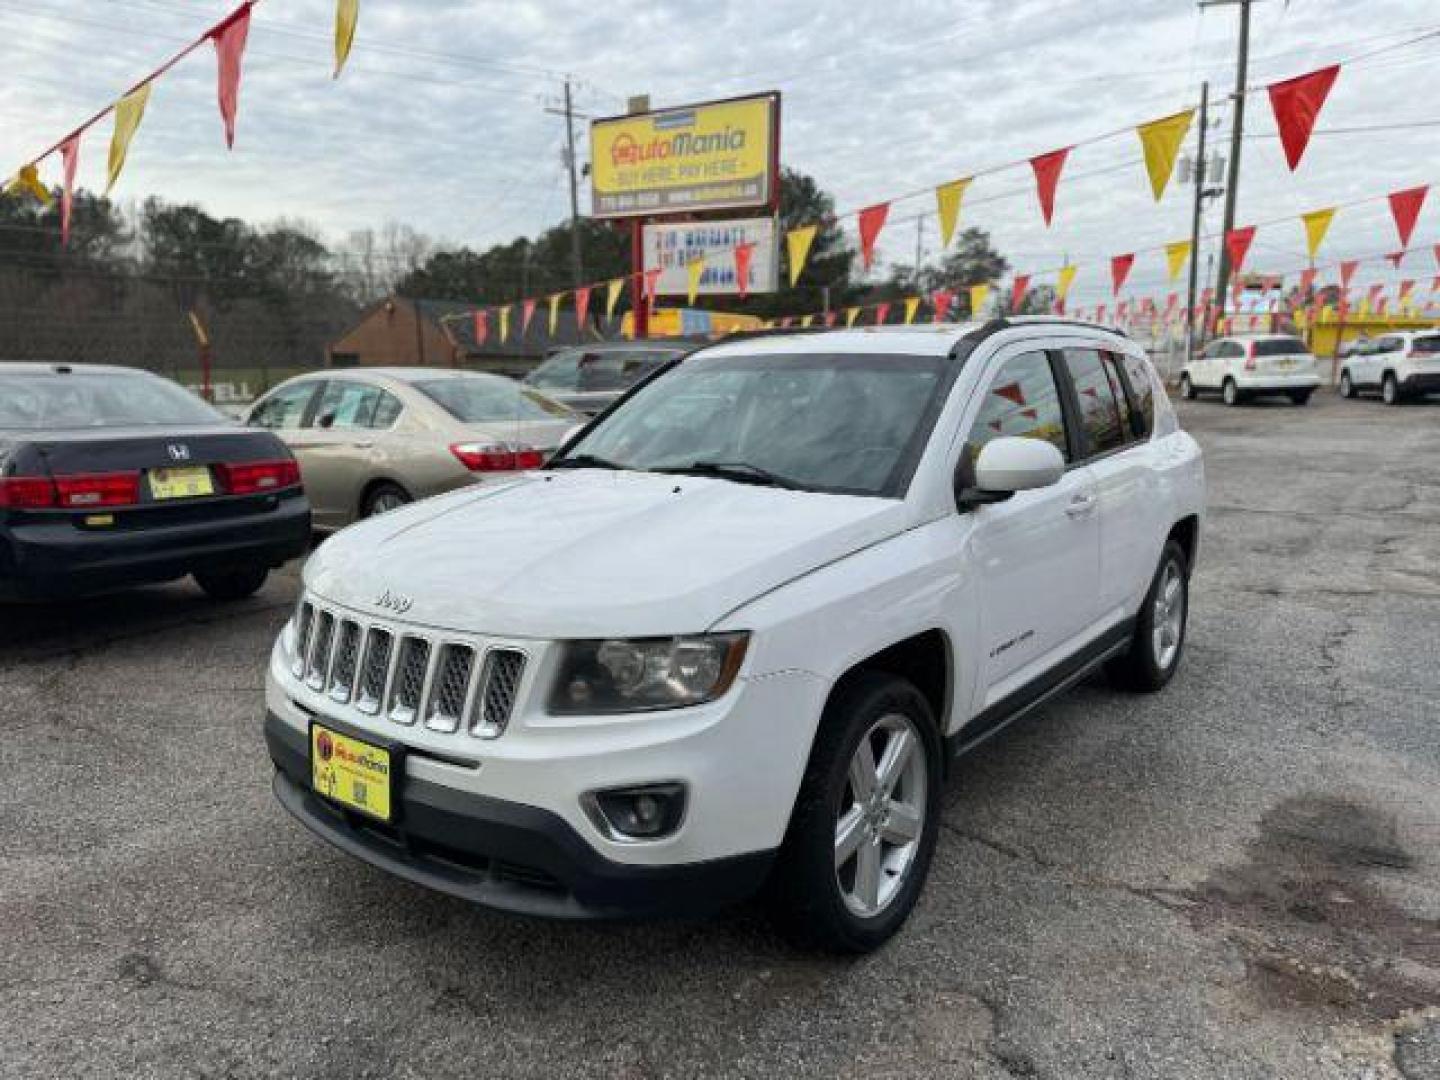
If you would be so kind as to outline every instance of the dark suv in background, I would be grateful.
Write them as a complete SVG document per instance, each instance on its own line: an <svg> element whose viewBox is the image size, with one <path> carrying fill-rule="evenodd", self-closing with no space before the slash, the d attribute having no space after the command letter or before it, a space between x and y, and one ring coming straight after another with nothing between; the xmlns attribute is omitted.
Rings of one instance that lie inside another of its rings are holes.
<svg viewBox="0 0 1440 1080"><path fill-rule="evenodd" d="M664 365L694 350L698 344L688 342L636 343L622 341L572 347L555 352L525 378L524 382L574 410L591 417L602 411L632 386Z"/></svg>

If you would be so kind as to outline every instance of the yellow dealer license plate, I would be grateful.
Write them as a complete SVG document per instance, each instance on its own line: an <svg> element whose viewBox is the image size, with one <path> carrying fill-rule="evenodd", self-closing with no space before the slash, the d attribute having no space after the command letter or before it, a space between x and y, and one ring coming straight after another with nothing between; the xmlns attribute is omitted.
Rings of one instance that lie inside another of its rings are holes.
<svg viewBox="0 0 1440 1080"><path fill-rule="evenodd" d="M150 469L149 481L152 497L157 500L180 499L214 495L214 486L210 470L206 467L166 468Z"/></svg>
<svg viewBox="0 0 1440 1080"><path fill-rule="evenodd" d="M391 821L394 760L389 750L346 735L316 723L311 728L312 786L316 792L344 806L386 822Z"/></svg>

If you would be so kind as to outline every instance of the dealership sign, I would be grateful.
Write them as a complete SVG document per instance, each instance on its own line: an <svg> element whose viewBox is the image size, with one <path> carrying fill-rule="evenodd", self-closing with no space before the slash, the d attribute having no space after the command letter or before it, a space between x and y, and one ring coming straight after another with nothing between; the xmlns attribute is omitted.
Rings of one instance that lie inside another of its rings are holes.
<svg viewBox="0 0 1440 1080"><path fill-rule="evenodd" d="M766 94L594 121L591 126L592 214L598 218L661 215L710 210L749 209L769 206L777 194L779 115L779 93Z"/></svg>
<svg viewBox="0 0 1440 1080"><path fill-rule="evenodd" d="M704 266L696 292L702 295L736 295L740 293L734 249L745 242L753 245L745 293L775 292L778 284L778 233L773 218L765 218L678 223L647 223L644 228L644 266L647 271L658 267L661 271L656 292L661 295L686 295L689 291L688 265L695 257L704 259Z"/></svg>

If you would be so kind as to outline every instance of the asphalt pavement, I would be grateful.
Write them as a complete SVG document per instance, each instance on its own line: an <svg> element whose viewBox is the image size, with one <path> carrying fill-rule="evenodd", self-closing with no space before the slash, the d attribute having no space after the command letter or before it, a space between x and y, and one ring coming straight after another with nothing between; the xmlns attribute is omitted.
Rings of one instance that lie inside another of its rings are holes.
<svg viewBox="0 0 1440 1080"><path fill-rule="evenodd" d="M1392 409L1321 394L1309 406L1184 403L1181 417L1206 448L1210 507L1183 670L1160 696L1124 696L1095 681L1056 701L962 763L946 790L944 827L929 886L909 927L883 951L857 961L818 957L787 946L757 904L707 922L603 925L550 923L488 913L390 878L325 846L275 805L260 730L264 658L295 600L296 574L278 574L254 601L217 608L186 583L57 607L0 608L0 1077L919 1077L1440 1079L1440 403Z"/></svg>

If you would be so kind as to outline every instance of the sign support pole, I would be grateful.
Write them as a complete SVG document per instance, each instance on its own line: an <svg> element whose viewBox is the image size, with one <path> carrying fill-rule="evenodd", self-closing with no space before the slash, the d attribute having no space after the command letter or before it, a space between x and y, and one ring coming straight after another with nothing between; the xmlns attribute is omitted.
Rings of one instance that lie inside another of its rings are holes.
<svg viewBox="0 0 1440 1080"><path fill-rule="evenodd" d="M645 295L643 230L644 220L639 217L631 218L631 297L635 340L644 340L649 338L649 301Z"/></svg>

